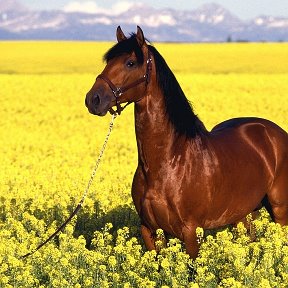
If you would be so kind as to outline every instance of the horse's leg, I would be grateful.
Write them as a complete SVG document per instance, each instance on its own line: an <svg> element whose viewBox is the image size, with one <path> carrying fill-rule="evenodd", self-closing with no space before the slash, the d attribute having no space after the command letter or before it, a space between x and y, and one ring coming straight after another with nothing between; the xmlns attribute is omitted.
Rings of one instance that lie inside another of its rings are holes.
<svg viewBox="0 0 288 288"><path fill-rule="evenodd" d="M287 165L284 165L281 170L277 177L274 181L271 191L268 194L268 199L272 209L273 219L275 222L280 224L281 225L288 225L288 162Z"/></svg>
<svg viewBox="0 0 288 288"><path fill-rule="evenodd" d="M199 248L199 242L198 244L197 239L196 230L197 226L193 226L195 227L189 227L183 229L183 234L184 242L187 254L193 259L194 259L198 256Z"/></svg>
<svg viewBox="0 0 288 288"><path fill-rule="evenodd" d="M145 247L146 245L147 250L151 251L152 250L156 250L156 248L155 241L156 241L155 237L155 233L152 232L149 228L142 224L141 227L141 234L144 241Z"/></svg>

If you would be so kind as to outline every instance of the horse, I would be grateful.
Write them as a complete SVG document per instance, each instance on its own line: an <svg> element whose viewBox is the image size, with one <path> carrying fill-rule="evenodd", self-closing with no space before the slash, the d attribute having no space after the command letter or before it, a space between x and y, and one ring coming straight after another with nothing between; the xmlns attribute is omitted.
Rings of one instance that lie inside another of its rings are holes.
<svg viewBox="0 0 288 288"><path fill-rule="evenodd" d="M116 32L117 42L103 57L107 64L86 96L85 103L90 113L103 117L108 112L120 114L124 108L120 105L134 103L135 130L138 153L138 163L132 184L132 197L141 222L140 230L145 245L148 250L156 249L156 230L160 228L167 234L184 242L186 252L194 259L198 256L199 247L195 228L212 229L236 223L264 205L274 221L283 225L288 225L288 133L269 120L251 117L229 119L216 126L209 132L194 111L174 75L156 48L145 39L142 29L137 25L137 32L126 37L119 25Z"/></svg>

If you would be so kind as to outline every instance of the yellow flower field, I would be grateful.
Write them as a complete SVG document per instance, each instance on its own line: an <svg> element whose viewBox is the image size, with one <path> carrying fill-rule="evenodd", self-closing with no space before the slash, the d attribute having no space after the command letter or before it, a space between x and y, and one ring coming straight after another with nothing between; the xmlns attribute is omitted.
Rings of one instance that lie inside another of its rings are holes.
<svg viewBox="0 0 288 288"><path fill-rule="evenodd" d="M85 95L103 67L102 56L113 43L47 42L0 42L0 134L1 159L0 184L0 287L211 287L288 287L288 229L272 223L264 209L260 218L251 223L255 229L256 240L252 243L244 226L240 224L235 228L230 227L216 231L199 231L199 239L202 243L199 257L194 261L190 260L179 241L173 238L158 256L154 251L146 252L139 234L139 223L130 194L131 181L137 164L137 156L133 119L133 106L129 107L116 119L114 129L93 184L81 210L68 226L56 238L27 259L20 258L42 242L67 218L82 196L108 129L110 117L99 118L88 113L84 104ZM219 122L231 117L254 116L267 118L275 122L288 131L288 44L263 44L155 44L174 72L196 112L209 129Z"/></svg>

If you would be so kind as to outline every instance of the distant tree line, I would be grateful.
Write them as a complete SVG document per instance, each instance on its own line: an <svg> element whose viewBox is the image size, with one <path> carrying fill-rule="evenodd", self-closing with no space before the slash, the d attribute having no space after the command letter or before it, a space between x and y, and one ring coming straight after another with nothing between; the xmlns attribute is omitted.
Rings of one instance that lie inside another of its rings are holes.
<svg viewBox="0 0 288 288"><path fill-rule="evenodd" d="M229 43L235 42L239 43L243 43L250 42L249 40L245 39L235 39L234 41L231 35L228 35L226 39L226 42ZM259 40L261 41L256 41L259 42L268 42L265 40ZM278 42L285 42L281 39L279 39Z"/></svg>

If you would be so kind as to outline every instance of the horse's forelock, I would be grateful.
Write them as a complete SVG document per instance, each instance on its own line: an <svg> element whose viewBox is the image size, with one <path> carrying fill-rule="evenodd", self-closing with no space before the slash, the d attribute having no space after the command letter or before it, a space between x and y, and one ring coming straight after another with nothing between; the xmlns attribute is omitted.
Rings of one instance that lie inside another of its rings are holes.
<svg viewBox="0 0 288 288"><path fill-rule="evenodd" d="M135 32L134 34L133 32L129 38L117 43L113 47L108 50L104 56L104 61L108 62L110 60L123 55L126 54L130 54L134 52L136 56L137 62L142 65L144 61L144 57L143 52L137 41Z"/></svg>

